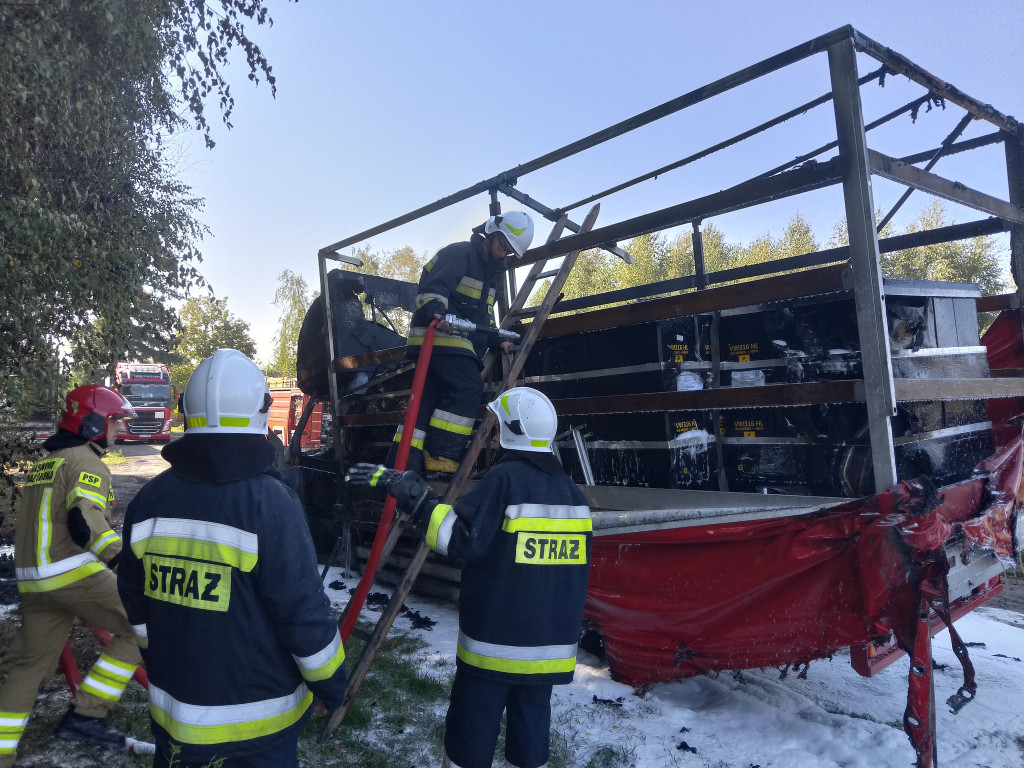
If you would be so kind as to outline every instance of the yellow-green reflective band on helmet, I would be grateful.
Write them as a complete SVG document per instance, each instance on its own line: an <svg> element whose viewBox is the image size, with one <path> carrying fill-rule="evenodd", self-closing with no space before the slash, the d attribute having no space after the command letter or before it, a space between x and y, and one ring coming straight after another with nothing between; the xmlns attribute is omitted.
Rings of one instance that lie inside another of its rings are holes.
<svg viewBox="0 0 1024 768"><path fill-rule="evenodd" d="M508 395L501 395L500 402L505 411L510 415L511 415L510 409L508 403Z"/></svg>
<svg viewBox="0 0 1024 768"><path fill-rule="evenodd" d="M199 427L203 427L207 426L207 420L205 416L197 416L193 417L187 417L186 422L187 427L192 428Z"/></svg>
<svg viewBox="0 0 1024 768"><path fill-rule="evenodd" d="M525 226L521 228L516 228L514 227L506 221L503 221L504 226L508 228L516 237L520 236L526 230Z"/></svg>
<svg viewBox="0 0 1024 768"><path fill-rule="evenodd" d="M249 426L251 419L246 417L222 417L218 420L221 427L232 427L241 428Z"/></svg>
<svg viewBox="0 0 1024 768"><path fill-rule="evenodd" d="M531 447L548 447L551 442L547 440L543 440L531 439Z"/></svg>
<svg viewBox="0 0 1024 768"><path fill-rule="evenodd" d="M336 633L332 641L319 652L306 657L293 656L304 679L313 682L330 678L344 662L345 656L344 648L339 634Z"/></svg>
<svg viewBox="0 0 1024 768"><path fill-rule="evenodd" d="M201 706L180 702L151 683L149 691L151 716L174 740L188 744L215 744L248 740L282 731L297 722L312 704L313 696L303 683L293 693L279 698L237 705Z"/></svg>

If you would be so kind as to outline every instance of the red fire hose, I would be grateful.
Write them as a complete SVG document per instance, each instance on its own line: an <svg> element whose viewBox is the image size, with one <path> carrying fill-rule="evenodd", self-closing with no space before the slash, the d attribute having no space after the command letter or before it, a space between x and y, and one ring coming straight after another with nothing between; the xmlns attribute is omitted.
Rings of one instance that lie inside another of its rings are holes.
<svg viewBox="0 0 1024 768"><path fill-rule="evenodd" d="M339 630L343 642L347 642L357 620L376 573L383 546L392 526L397 503L396 499L389 495L386 500L366 565L359 583ZM402 471L406 469L424 384L434 344L435 326L438 320L433 320L426 330L418 357L407 411L394 469Z"/></svg>

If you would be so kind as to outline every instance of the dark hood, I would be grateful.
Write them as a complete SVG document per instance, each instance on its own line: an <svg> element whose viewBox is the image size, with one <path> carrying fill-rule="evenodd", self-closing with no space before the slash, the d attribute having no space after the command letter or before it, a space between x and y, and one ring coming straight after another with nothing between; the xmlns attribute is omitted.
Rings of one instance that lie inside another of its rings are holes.
<svg viewBox="0 0 1024 768"><path fill-rule="evenodd" d="M218 435L186 433L183 437L168 444L160 453L170 464L173 472L189 481L203 483L228 483L253 477L273 467L276 452L263 435L247 434L232 434Z"/></svg>
<svg viewBox="0 0 1024 768"><path fill-rule="evenodd" d="M564 474L564 471L560 463L553 453L547 453L511 450L506 449L503 456L498 463L503 463L507 461L524 461L532 464L543 471L549 474Z"/></svg>
<svg viewBox="0 0 1024 768"><path fill-rule="evenodd" d="M100 441L91 441L64 429L58 429L55 433L48 437L43 444L43 448L49 452L53 452L58 450L77 447L89 443L99 456L105 452L106 446L106 439L105 435Z"/></svg>

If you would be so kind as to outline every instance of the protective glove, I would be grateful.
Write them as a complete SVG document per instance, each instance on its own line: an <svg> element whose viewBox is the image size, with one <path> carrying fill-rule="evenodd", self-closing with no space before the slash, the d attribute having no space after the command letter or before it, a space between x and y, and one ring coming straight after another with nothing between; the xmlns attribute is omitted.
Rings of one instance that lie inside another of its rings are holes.
<svg viewBox="0 0 1024 768"><path fill-rule="evenodd" d="M400 471L387 468L381 465L366 463L357 463L348 469L345 479L348 484L356 486L379 487L390 492L391 487L404 473Z"/></svg>
<svg viewBox="0 0 1024 768"><path fill-rule="evenodd" d="M433 509L438 504L438 499L428 484L417 473L410 471L400 471L386 468L381 465L360 463L352 466L346 474L346 481L351 485L385 488L389 494L396 499L398 510L410 518L414 528L421 535L425 535Z"/></svg>

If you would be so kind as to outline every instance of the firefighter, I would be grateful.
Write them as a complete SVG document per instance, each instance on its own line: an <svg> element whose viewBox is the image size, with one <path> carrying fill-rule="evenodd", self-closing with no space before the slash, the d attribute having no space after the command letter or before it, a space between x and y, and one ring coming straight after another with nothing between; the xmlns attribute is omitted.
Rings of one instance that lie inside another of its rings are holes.
<svg viewBox="0 0 1024 768"><path fill-rule="evenodd" d="M157 752L154 766L186 768L223 760L223 768L285 768L297 766L298 733L317 696L330 710L341 705L346 682L343 645L317 570L314 549L298 497L277 477L273 449L267 439L268 413L272 400L259 367L237 350L221 349L200 363L188 381L182 400L188 432L161 452L171 467L145 485L128 507L124 527L126 546L118 576L118 588L145 659L150 685L150 712Z"/></svg>
<svg viewBox="0 0 1024 768"><path fill-rule="evenodd" d="M506 214L493 216L474 230L470 240L449 245L441 250L422 268L406 350L409 358L418 356L426 329L432 320L437 320L432 357L424 387L407 468L422 473L423 469L451 473L456 471L470 435L483 393L482 358L489 347L509 355L513 345L481 332L465 337L452 333L452 326L443 319L447 313L484 327L495 326L493 309L497 286L504 271L525 254L533 238L534 228L532 220L526 213L514 211ZM402 430L400 425L386 463L393 467Z"/></svg>
<svg viewBox="0 0 1024 768"><path fill-rule="evenodd" d="M590 511L580 491L563 470L552 449L558 419L550 401L536 389L513 387L488 405L498 418L503 456L471 492L451 506L439 503L428 485L412 471L401 472L370 464L356 464L347 475L351 484L386 488L433 551L465 561L461 577L457 668L446 718L444 765L454 768L483 768L491 766L503 711L506 715L505 759L515 768L538 768L548 763L551 686L572 682L589 568L592 525Z"/></svg>
<svg viewBox="0 0 1024 768"><path fill-rule="evenodd" d="M15 564L18 590L21 597L22 624L8 648L9 673L0 693L0 768L11 766L41 684L51 677L75 617L111 633L113 637L87 675L55 732L57 739L123 746L125 735L107 725L106 716L119 699L141 658L132 631L118 596L114 573L121 551L121 539L110 526L109 509L113 502L110 472L100 458L115 440L118 419L135 417L133 407L117 391L97 384L73 388L67 395L57 431L43 443L50 455L31 466L18 507L15 526Z"/></svg>

